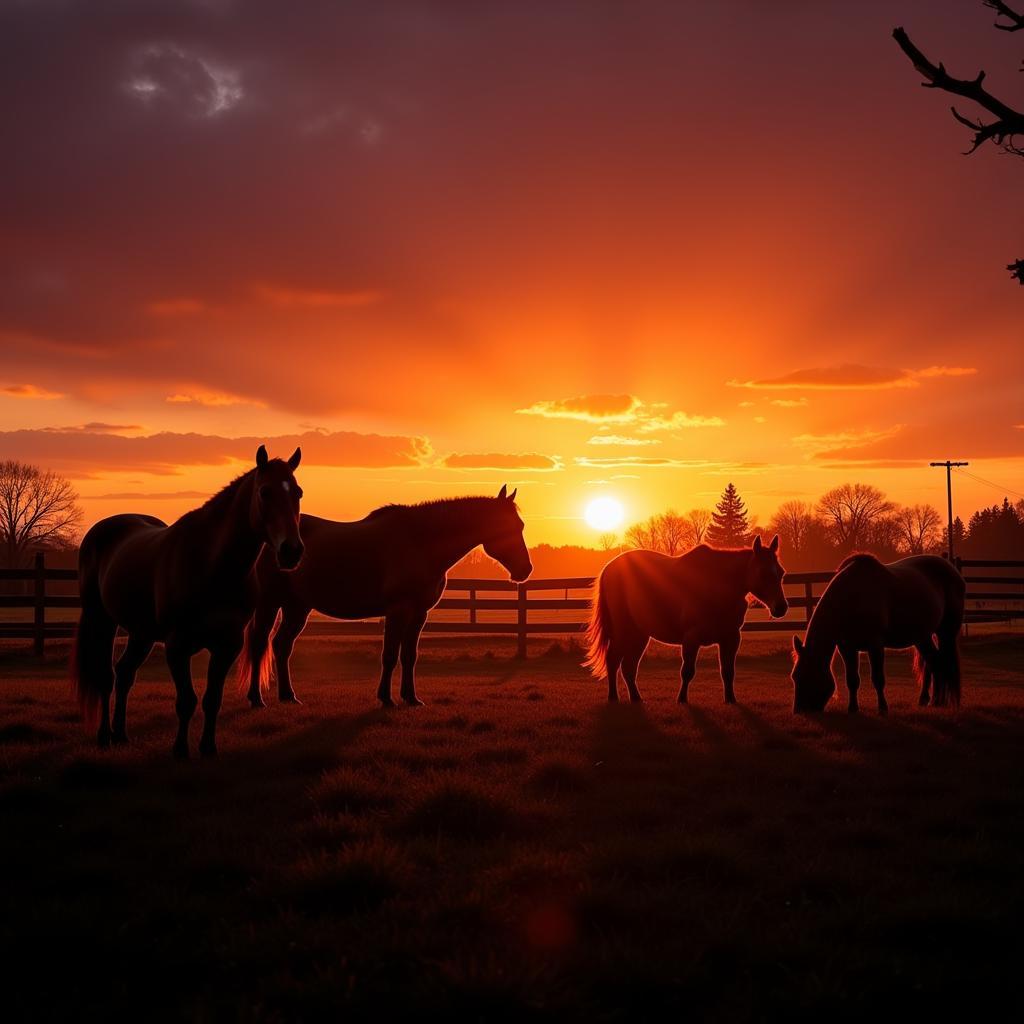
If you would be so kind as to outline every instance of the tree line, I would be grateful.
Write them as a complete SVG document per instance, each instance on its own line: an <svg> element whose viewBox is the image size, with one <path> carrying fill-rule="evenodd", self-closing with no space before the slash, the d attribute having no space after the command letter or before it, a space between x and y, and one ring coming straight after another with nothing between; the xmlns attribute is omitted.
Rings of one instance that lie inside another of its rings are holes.
<svg viewBox="0 0 1024 1024"><path fill-rule="evenodd" d="M734 484L729 482L714 510L696 508L683 513L670 509L629 527L623 535L623 547L648 548L675 556L702 542L721 547L749 545L755 534L780 535L782 558L788 568L800 571L831 568L853 551L870 551L886 562L912 554L945 552L948 548L947 531L939 510L928 504L901 505L892 501L878 488L864 483L843 484L828 491L815 502L792 500L782 503L764 526L759 528L756 516L750 515ZM1024 559L1024 498L1012 504L1005 497L1002 504L976 511L965 525L959 517L954 520L954 552L964 558L995 559Z"/></svg>
<svg viewBox="0 0 1024 1024"><path fill-rule="evenodd" d="M648 548L675 556L700 543L729 548L749 544L756 533L780 536L783 561L790 570L829 569L852 551L871 551L884 560L925 552L940 553L948 549L947 533L938 510L929 504L898 505L879 489L864 483L845 484L827 491L815 502L792 500L782 503L762 528L730 481L714 509L694 508L684 513L670 509L629 527L621 539L615 534L601 535L599 547L531 545L536 576L594 575L614 552L621 548ZM28 565L35 550L73 551L79 540L83 516L72 484L56 473L12 460L0 461L0 564L9 568ZM1024 497L1012 504L1006 497L1002 503L975 511L966 523L958 516L953 523L955 552L963 558L1024 560ZM494 564L480 551L475 551L458 566L463 575L493 576Z"/></svg>

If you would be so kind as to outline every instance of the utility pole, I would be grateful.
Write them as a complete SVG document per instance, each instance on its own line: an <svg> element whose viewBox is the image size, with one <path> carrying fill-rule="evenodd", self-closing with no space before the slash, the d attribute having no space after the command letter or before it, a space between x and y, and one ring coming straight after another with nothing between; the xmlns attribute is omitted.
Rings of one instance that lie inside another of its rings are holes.
<svg viewBox="0 0 1024 1024"><path fill-rule="evenodd" d="M932 462L928 465L932 467L945 467L947 478L947 495L948 529L947 535L948 543L948 558L951 563L954 559L953 534L953 520L951 486L951 469L955 467L969 466L969 462L963 461L953 461L947 460Z"/></svg>

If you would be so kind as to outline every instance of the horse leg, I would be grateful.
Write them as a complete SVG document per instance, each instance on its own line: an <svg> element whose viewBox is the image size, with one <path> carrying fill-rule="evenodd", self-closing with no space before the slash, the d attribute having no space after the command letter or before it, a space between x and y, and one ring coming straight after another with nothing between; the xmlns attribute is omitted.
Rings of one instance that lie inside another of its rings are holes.
<svg viewBox="0 0 1024 1024"><path fill-rule="evenodd" d="M397 613L388 613L385 618L384 634L381 663L382 668L377 696L382 705L386 707L393 707L394 703L391 695L391 682L393 673L399 657L404 620Z"/></svg>
<svg viewBox="0 0 1024 1024"><path fill-rule="evenodd" d="M280 607L275 604L265 604L261 601L256 607L244 639L248 646L248 656L250 668L250 682L247 697L252 708L262 708L266 706L261 690L261 666Z"/></svg>
<svg viewBox="0 0 1024 1024"><path fill-rule="evenodd" d="M618 697L617 678L622 660L622 656L611 643L605 653L605 663L608 685L608 702L618 702Z"/></svg>
<svg viewBox="0 0 1024 1024"><path fill-rule="evenodd" d="M296 641L306 624L310 609L295 607L285 607L280 625L273 639L272 645L278 682L278 691L279 701L285 703L300 703L295 695L290 676L290 658Z"/></svg>
<svg viewBox="0 0 1024 1024"><path fill-rule="evenodd" d="M731 704L736 703L734 690L735 664L740 642L740 634L738 630L734 635L719 643L719 658L720 672L724 689L724 698L726 703Z"/></svg>
<svg viewBox="0 0 1024 1024"><path fill-rule="evenodd" d="M173 749L174 756L184 759L189 757L188 732L190 721L199 702L193 686L191 668L191 652L185 647L172 643L166 647L166 658L176 689L176 711L178 719L178 730Z"/></svg>
<svg viewBox="0 0 1024 1024"><path fill-rule="evenodd" d="M427 616L423 614L411 618L406 624L402 636L400 653L402 674L400 691L403 702L410 706L422 706L423 702L417 698L415 691L415 684L414 673L418 650L419 637Z"/></svg>
<svg viewBox="0 0 1024 1024"><path fill-rule="evenodd" d="M211 651L207 677L207 683L202 702L204 717L204 723L199 746L200 755L213 756L217 754L215 738L216 724L222 701L225 679L242 648L243 638L239 635L226 644Z"/></svg>
<svg viewBox="0 0 1024 1024"><path fill-rule="evenodd" d="M641 703L643 699L636 684L638 667L650 638L644 638L638 647L634 647L627 651L622 660L622 673L625 680L631 703Z"/></svg>
<svg viewBox="0 0 1024 1024"><path fill-rule="evenodd" d="M696 673L696 664L700 645L694 644L683 644L681 648L682 657L681 678L681 685L678 697L678 703L686 704L688 700L688 688Z"/></svg>
<svg viewBox="0 0 1024 1024"><path fill-rule="evenodd" d="M842 646L839 649L845 668L846 682L849 696L848 713L857 713L859 709L858 698L858 691L860 683L859 650L853 648Z"/></svg>
<svg viewBox="0 0 1024 1024"><path fill-rule="evenodd" d="M877 693L879 714L887 715L888 707L884 692L885 682L884 663L885 651L884 647L879 646L871 648L868 652L872 679L872 683Z"/></svg>
<svg viewBox="0 0 1024 1024"><path fill-rule="evenodd" d="M115 667L115 698L111 739L116 744L127 743L126 720L127 700L138 670L148 657L154 645L152 641L142 640L134 636L129 636L128 642Z"/></svg>

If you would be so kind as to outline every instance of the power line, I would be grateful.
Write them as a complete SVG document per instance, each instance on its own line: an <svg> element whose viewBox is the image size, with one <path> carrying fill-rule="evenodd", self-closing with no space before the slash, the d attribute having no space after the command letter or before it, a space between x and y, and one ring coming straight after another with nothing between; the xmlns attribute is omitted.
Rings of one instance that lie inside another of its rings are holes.
<svg viewBox="0 0 1024 1024"><path fill-rule="evenodd" d="M978 482L989 486L1005 495L1011 494L1017 497L1024 498L1024 494L1013 489L999 484L966 471L958 468L957 472Z"/></svg>

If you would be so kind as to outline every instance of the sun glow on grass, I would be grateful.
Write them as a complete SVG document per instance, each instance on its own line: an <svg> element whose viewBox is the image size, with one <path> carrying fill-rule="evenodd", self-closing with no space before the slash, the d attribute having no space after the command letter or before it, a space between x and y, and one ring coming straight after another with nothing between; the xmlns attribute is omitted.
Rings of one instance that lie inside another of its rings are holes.
<svg viewBox="0 0 1024 1024"><path fill-rule="evenodd" d="M622 504L617 499L605 496L594 499L587 505L584 516L586 521L593 529L604 532L615 530L622 523L624 516L624 510Z"/></svg>

